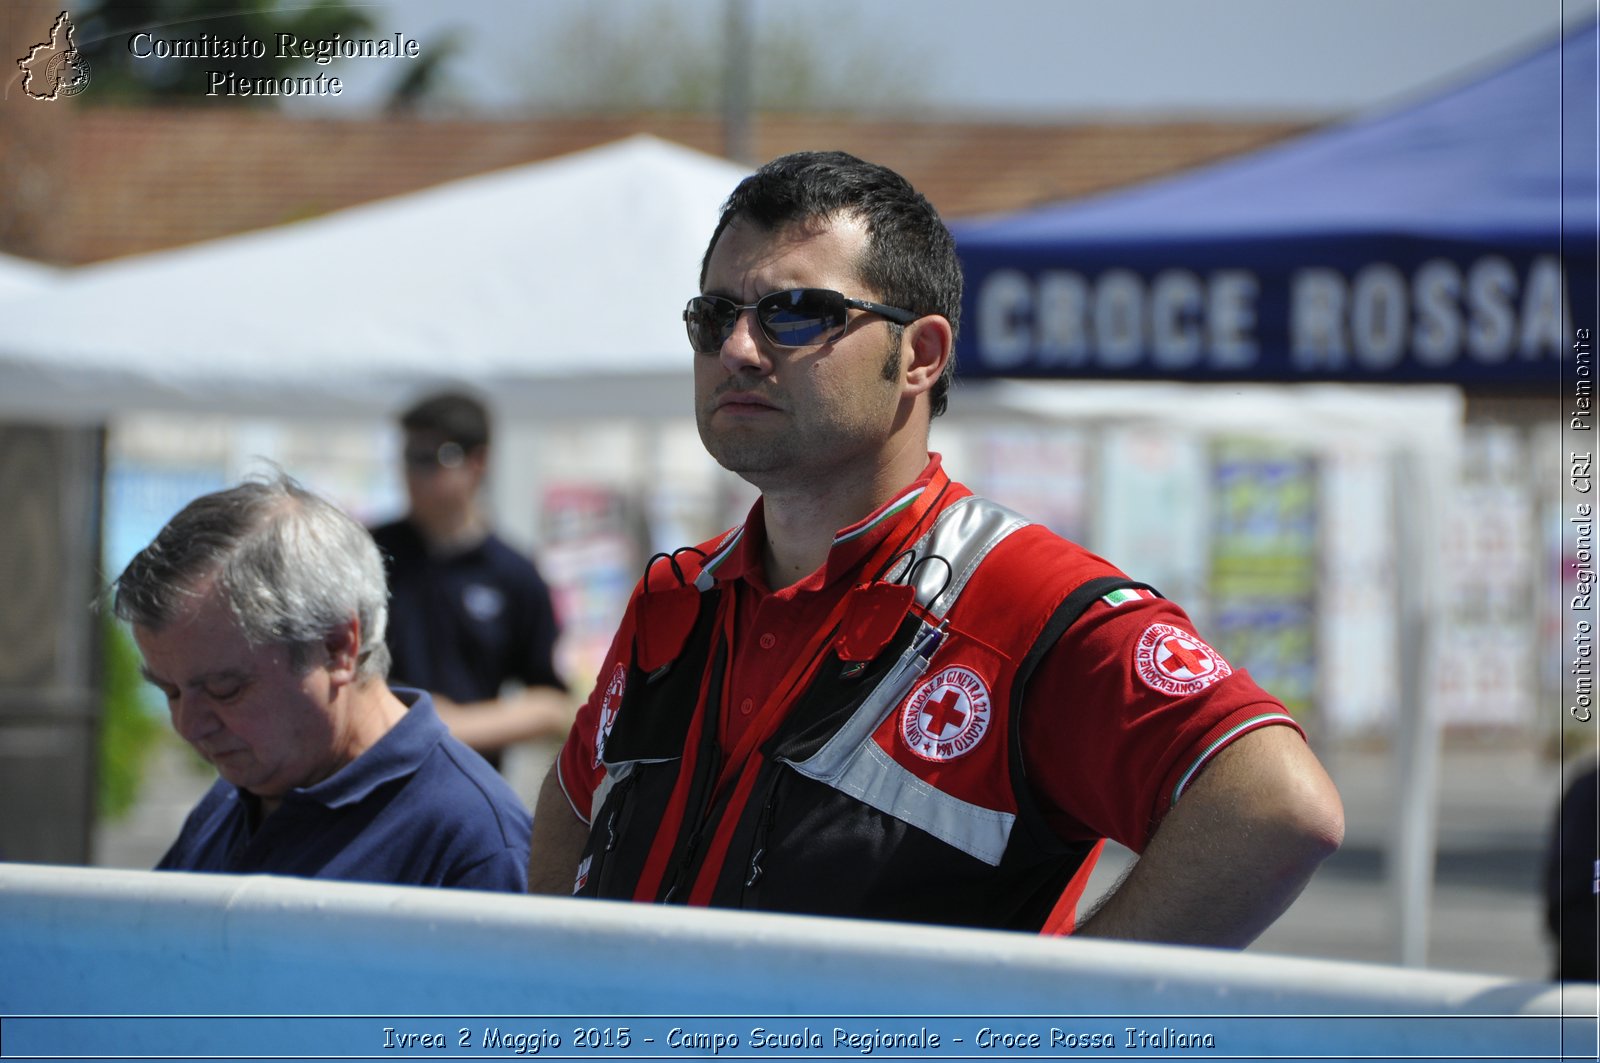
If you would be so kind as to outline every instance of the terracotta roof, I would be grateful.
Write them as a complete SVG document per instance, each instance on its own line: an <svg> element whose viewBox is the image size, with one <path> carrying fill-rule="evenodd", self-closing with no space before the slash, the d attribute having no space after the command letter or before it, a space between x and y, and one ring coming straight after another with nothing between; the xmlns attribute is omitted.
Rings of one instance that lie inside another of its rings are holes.
<svg viewBox="0 0 1600 1063"><path fill-rule="evenodd" d="M397 116L357 120L306 118L238 110L133 110L76 108L67 152L71 176L48 257L75 264L190 243L293 220L491 170L531 162L645 131L711 153L721 150L722 123L714 117L649 114L491 120L446 120ZM785 115L760 115L753 124L752 149L760 159L803 148L838 148L884 163L905 174L948 217L1003 210L1105 190L1247 151L1308 127L1294 122L1180 122L1109 124L1011 124Z"/></svg>

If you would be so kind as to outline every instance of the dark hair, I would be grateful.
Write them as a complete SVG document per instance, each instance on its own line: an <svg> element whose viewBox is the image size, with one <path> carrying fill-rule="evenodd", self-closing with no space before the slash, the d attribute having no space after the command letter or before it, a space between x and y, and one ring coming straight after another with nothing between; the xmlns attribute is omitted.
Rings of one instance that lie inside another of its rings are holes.
<svg viewBox="0 0 1600 1063"><path fill-rule="evenodd" d="M418 402L400 416L400 424L405 431L429 433L442 437L442 441L458 444L465 452L487 444L490 438L490 422L486 406L473 396L460 392L448 392L430 396Z"/></svg>
<svg viewBox="0 0 1600 1063"><path fill-rule="evenodd" d="M245 638L253 645L283 645L289 648L292 668L305 670L324 638L356 616L362 629L357 671L362 677L383 678L391 660L385 642L388 592L381 555L367 530L337 507L280 473L199 497L186 505L130 563L114 583L113 613L121 620L158 631L173 620L213 576Z"/></svg>
<svg viewBox="0 0 1600 1063"><path fill-rule="evenodd" d="M854 215L865 223L869 235L866 250L856 268L861 281L873 289L876 300L922 314L939 314L949 319L954 335L959 329L963 277L952 236L929 201L896 172L842 152L799 152L775 158L740 183L727 200L703 258L700 280L703 289L710 258L722 233L734 219L742 217L771 232L794 223ZM932 416L944 413L955 364L954 354L930 393Z"/></svg>

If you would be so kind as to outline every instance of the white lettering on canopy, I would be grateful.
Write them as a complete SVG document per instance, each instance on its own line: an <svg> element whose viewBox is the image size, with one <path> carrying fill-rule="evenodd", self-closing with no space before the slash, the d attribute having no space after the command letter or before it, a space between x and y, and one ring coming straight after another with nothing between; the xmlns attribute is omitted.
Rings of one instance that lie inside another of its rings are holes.
<svg viewBox="0 0 1600 1063"><path fill-rule="evenodd" d="M1288 283L1288 363L1291 370L1310 374L1391 371L1410 358L1418 367L1445 371L1458 362L1492 365L1562 358L1571 315L1557 258L1537 256L1522 275L1504 256L1485 255L1467 264L1435 257L1407 273L1395 264L1374 261L1351 275L1323 266L1294 271ZM1219 370L1247 372L1259 362L1259 276L1248 270L1219 270L1205 275L1186 269L1163 269L1148 278L1123 268L1095 275L1050 269L1033 277L1019 270L999 270L985 278L977 294L977 354L989 370L1003 373L1017 369L1127 371L1145 366L1159 372Z"/></svg>
<svg viewBox="0 0 1600 1063"><path fill-rule="evenodd" d="M1258 347L1254 333L1259 282L1252 272L1225 269L1203 277L1191 271L1175 269L1157 272L1149 282L1133 271L1118 269L1090 278L1079 272L1055 270L1041 272L1036 281L1019 270L999 270L986 277L977 295L977 351L989 369L1002 372L1031 364L1041 369L1066 369L1090 366L1104 371L1135 368L1148 352L1158 369L1181 370L1208 365L1213 368L1246 369L1255 363Z"/></svg>
<svg viewBox="0 0 1600 1063"><path fill-rule="evenodd" d="M1352 367L1379 371L1396 366L1408 351L1420 366L1443 369L1464 358L1490 366L1513 360L1559 359L1564 353L1562 337L1570 333L1570 312L1557 258L1540 255L1529 264L1524 284L1509 259L1487 254L1465 268L1445 258L1428 260L1409 279L1393 264L1373 263L1349 278L1335 270L1317 267L1296 271L1290 285L1290 366L1304 372L1339 371Z"/></svg>
<svg viewBox="0 0 1600 1063"><path fill-rule="evenodd" d="M1027 363L1032 344L1032 333L1026 321L1032 310L1031 286L1026 275L1016 270L1001 270L992 274L986 279L978 299L978 334L980 358L997 371L1015 368Z"/></svg>

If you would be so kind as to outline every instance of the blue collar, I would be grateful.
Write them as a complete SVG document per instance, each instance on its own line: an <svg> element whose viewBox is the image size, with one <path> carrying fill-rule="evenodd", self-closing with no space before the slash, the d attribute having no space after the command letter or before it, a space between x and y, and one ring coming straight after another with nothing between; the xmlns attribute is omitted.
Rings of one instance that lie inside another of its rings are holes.
<svg viewBox="0 0 1600 1063"><path fill-rule="evenodd" d="M409 710L378 742L332 776L309 787L292 789L286 796L286 801L310 800L331 809L353 804L364 799L381 785L412 775L449 732L437 715L430 694L419 690L396 687L391 690Z"/></svg>

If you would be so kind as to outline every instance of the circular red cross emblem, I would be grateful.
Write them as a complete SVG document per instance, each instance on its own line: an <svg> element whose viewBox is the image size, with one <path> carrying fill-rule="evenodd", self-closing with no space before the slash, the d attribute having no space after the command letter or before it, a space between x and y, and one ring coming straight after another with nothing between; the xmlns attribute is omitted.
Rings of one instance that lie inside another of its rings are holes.
<svg viewBox="0 0 1600 1063"><path fill-rule="evenodd" d="M1145 683L1158 691L1176 696L1195 693L1231 674L1231 666L1217 653L1196 635L1166 624L1153 624L1141 636L1136 647L1136 662L1138 673Z"/></svg>
<svg viewBox="0 0 1600 1063"><path fill-rule="evenodd" d="M625 692L627 669L624 664L618 663L604 695L600 708L596 736L594 766L599 767L602 763L605 744L615 722Z"/></svg>
<svg viewBox="0 0 1600 1063"><path fill-rule="evenodd" d="M927 679L913 691L901 713L900 733L908 748L918 756L931 761L949 761L974 749L987 732L991 717L990 695L986 682L975 672L962 666L950 666Z"/></svg>

